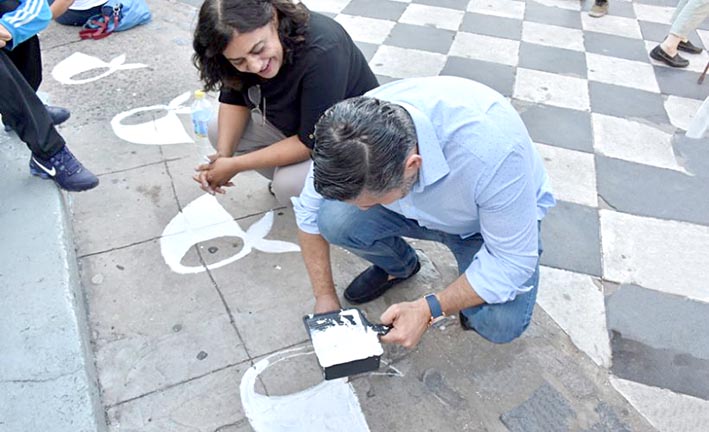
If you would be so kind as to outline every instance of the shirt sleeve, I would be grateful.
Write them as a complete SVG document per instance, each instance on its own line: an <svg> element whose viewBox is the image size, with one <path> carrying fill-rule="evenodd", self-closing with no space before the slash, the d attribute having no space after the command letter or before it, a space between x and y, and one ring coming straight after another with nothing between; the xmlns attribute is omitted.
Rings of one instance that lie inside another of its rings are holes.
<svg viewBox="0 0 709 432"><path fill-rule="evenodd" d="M243 92L239 91L235 89L225 87L220 90L219 98L219 102L232 105L248 106L244 96Z"/></svg>
<svg viewBox="0 0 709 432"><path fill-rule="evenodd" d="M298 135L301 141L308 147L313 148L313 135L314 127L323 112L333 105L346 97L349 80L356 79L350 75L349 49L344 47L334 47L324 50L314 50L311 54L312 61L304 75L300 109L301 107L301 115Z"/></svg>
<svg viewBox="0 0 709 432"><path fill-rule="evenodd" d="M34 36L47 27L52 17L50 9L47 0L20 0L17 9L4 14L0 19L0 24L8 30L12 37L12 39L6 43L6 49L11 50L21 43Z"/></svg>
<svg viewBox="0 0 709 432"><path fill-rule="evenodd" d="M538 259L538 228L536 214L536 199L530 160L526 160L524 151L516 147L496 168L487 183L482 186L476 197L479 208L481 231L484 243L465 273L469 282L479 296L489 304L506 302L514 299L518 293L527 292L531 287L524 286L535 270Z"/></svg>
<svg viewBox="0 0 709 432"><path fill-rule="evenodd" d="M313 164L311 164L309 171L307 175L303 189L300 196L291 198L295 215L297 226L304 232L311 234L319 234L318 221L318 214L320 205L324 199L320 194L315 191L313 179Z"/></svg>

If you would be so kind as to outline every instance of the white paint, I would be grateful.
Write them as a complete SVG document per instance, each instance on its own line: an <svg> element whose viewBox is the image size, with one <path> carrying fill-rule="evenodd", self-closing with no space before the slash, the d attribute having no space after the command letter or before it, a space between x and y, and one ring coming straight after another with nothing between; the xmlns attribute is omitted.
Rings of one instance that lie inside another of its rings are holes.
<svg viewBox="0 0 709 432"><path fill-rule="evenodd" d="M637 39L642 39L640 27L636 19L610 15L606 15L601 19L591 17L584 12L581 16L583 30L587 31L591 31Z"/></svg>
<svg viewBox="0 0 709 432"><path fill-rule="evenodd" d="M606 322L604 296L601 288L595 284L591 276L543 266L540 270L543 284L537 295L537 302L568 335L576 346L585 353L598 365L606 368L610 366L611 358L611 351Z"/></svg>
<svg viewBox="0 0 709 432"><path fill-rule="evenodd" d="M363 323L359 311L350 309L340 312L342 323L334 323L332 319L325 318L317 322L325 326L320 330L311 329L311 338L314 349L321 367L325 368L336 365L364 359L375 356L380 356L384 353L377 333ZM327 325L330 321L334 325Z"/></svg>
<svg viewBox="0 0 709 432"><path fill-rule="evenodd" d="M79 52L76 52L71 55L57 64L53 69L51 73L55 80L63 84L82 84L95 81L105 77L119 70L126 70L147 67L147 65L138 63L125 64L126 57L125 53L114 58L108 63L96 57L84 54ZM73 76L89 71L95 69L108 69L101 74L88 78L74 80Z"/></svg>
<svg viewBox="0 0 709 432"><path fill-rule="evenodd" d="M368 426L353 387L343 379L324 381L315 386L293 394L281 396L267 396L255 392L255 384L257 377L269 366L295 357L312 354L312 351L304 352L304 348L296 348L271 355L260 361L246 371L240 385L241 402L245 413L251 425L256 432L309 432L314 431L331 432L369 432Z"/></svg>
<svg viewBox="0 0 709 432"><path fill-rule="evenodd" d="M546 72L518 67L513 96L517 99L583 111L587 111L591 108L588 90L588 82L584 79L560 75Z"/></svg>
<svg viewBox="0 0 709 432"><path fill-rule="evenodd" d="M654 69L651 64L586 52L586 56L589 80L633 88L655 93L661 93L656 79ZM610 17L606 15L602 18Z"/></svg>
<svg viewBox="0 0 709 432"><path fill-rule="evenodd" d="M707 278L709 266L709 227L682 222L643 217L601 209L600 215L604 269L604 279L620 283L633 283L643 287L662 292L684 296L709 303L709 289L707 289Z"/></svg>
<svg viewBox="0 0 709 432"><path fill-rule="evenodd" d="M592 120L594 135L594 148L603 155L628 161L676 171L687 174L686 170L678 163L672 145L672 135L661 130L654 126L616 117L593 113Z"/></svg>
<svg viewBox="0 0 709 432"><path fill-rule="evenodd" d="M641 4L633 2L633 6L636 18L640 21L657 23L671 25L672 23L672 17L675 11L675 7L660 6Z"/></svg>
<svg viewBox="0 0 709 432"><path fill-rule="evenodd" d="M525 6L526 6L525 2L520 1L498 0L471 0L467 7L467 11L476 13L496 16L521 20L524 16Z"/></svg>
<svg viewBox="0 0 709 432"><path fill-rule="evenodd" d="M669 390L645 385L611 376L610 381L614 388L619 392L660 432L693 432L709 430L709 401L686 395L675 393Z"/></svg>
<svg viewBox="0 0 709 432"><path fill-rule="evenodd" d="M349 4L351 0L304 0L300 2L305 4L310 10L334 14L338 14Z"/></svg>
<svg viewBox="0 0 709 432"><path fill-rule="evenodd" d="M335 20L342 25L354 41L376 44L382 44L389 35L396 23L392 21L342 14L335 17Z"/></svg>
<svg viewBox="0 0 709 432"><path fill-rule="evenodd" d="M557 199L597 208L597 197L595 163L593 154L537 143L536 145L550 179L554 195Z"/></svg>
<svg viewBox="0 0 709 432"><path fill-rule="evenodd" d="M391 46L381 45L378 49L369 64L373 72L377 74L395 78L404 78L430 76L437 76L443 68L447 60L447 56L438 53L428 52L412 49L408 49Z"/></svg>
<svg viewBox="0 0 709 432"><path fill-rule="evenodd" d="M226 210L219 204L215 196L205 194L190 203L170 221L164 230L160 240L161 252L165 261L173 271L183 274L197 273L222 267L246 256L254 249L269 253L297 252L301 250L298 245L289 242L264 239L270 231L273 223L273 212L268 212L245 232ZM198 243L217 238L229 236L242 238L244 243L242 248L237 254L207 266L185 266L181 264L181 260L191 247Z"/></svg>
<svg viewBox="0 0 709 432"><path fill-rule="evenodd" d="M671 95L666 98L664 103L665 109L672 125L683 130L687 130L695 117L695 115L702 105L702 100L692 99ZM698 123L696 126L700 126Z"/></svg>
<svg viewBox="0 0 709 432"><path fill-rule="evenodd" d="M522 40L526 42L542 45L579 51L583 52L585 50L583 32L582 30L538 23L528 21L524 21L522 31Z"/></svg>
<svg viewBox="0 0 709 432"><path fill-rule="evenodd" d="M581 6L580 2L574 2L566 0L532 0L536 3L549 7L554 7L562 9L570 10L575 11L581 11Z"/></svg>
<svg viewBox="0 0 709 432"><path fill-rule="evenodd" d="M183 105L191 96L191 92L185 92L172 100L166 105L156 105L132 109L118 114L111 119L111 126L114 132L119 138L135 144L154 145L164 145L195 142L185 130L177 114L190 114L190 107ZM137 113L150 111L167 111L166 115L150 121L134 125L122 124L123 120Z"/></svg>
<svg viewBox="0 0 709 432"><path fill-rule="evenodd" d="M519 41L458 31L449 51L449 55L514 66L518 64Z"/></svg>
<svg viewBox="0 0 709 432"><path fill-rule="evenodd" d="M411 4L406 9L397 22L401 23L424 26L455 31L457 31L463 19L464 11L455 10L448 8L417 4Z"/></svg>

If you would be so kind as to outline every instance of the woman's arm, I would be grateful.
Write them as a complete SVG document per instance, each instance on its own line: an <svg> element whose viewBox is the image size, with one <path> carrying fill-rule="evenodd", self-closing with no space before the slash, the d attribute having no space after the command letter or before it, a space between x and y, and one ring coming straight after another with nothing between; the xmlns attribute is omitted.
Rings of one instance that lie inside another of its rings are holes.
<svg viewBox="0 0 709 432"><path fill-rule="evenodd" d="M52 13L52 19L56 19L65 13L70 7L74 2L74 0L56 0L50 5L50 9Z"/></svg>
<svg viewBox="0 0 709 432"><path fill-rule="evenodd" d="M238 143L244 132L250 116L250 110L245 106L220 103L218 114L218 125L217 152L220 157L231 157L238 145Z"/></svg>

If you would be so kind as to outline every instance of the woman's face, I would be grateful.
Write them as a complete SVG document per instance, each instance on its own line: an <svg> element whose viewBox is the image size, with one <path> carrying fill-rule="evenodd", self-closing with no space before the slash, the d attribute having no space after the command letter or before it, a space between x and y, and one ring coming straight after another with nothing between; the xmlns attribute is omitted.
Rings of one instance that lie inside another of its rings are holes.
<svg viewBox="0 0 709 432"><path fill-rule="evenodd" d="M231 40L223 52L224 57L240 72L256 74L265 79L269 79L275 77L283 63L283 48L277 33L277 19L274 14L274 19L264 26L246 33L239 33L235 31Z"/></svg>

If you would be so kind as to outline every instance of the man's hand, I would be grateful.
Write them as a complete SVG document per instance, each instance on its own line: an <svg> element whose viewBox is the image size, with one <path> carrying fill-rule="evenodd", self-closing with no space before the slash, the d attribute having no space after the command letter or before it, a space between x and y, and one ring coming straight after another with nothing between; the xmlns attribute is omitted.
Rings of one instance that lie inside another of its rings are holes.
<svg viewBox="0 0 709 432"><path fill-rule="evenodd" d="M201 189L211 194L218 193L225 193L224 187L230 187L234 184L229 180L239 172L234 167L234 158L223 157L218 154L207 156L210 162L196 167L197 174L193 175L193 179L200 184Z"/></svg>
<svg viewBox="0 0 709 432"><path fill-rule="evenodd" d="M12 37L11 33L1 24L0 25L0 48L1 48L5 47L7 42L11 41Z"/></svg>
<svg viewBox="0 0 709 432"><path fill-rule="evenodd" d="M431 315L429 307L424 298L411 302L405 302L392 305L383 313L380 319L383 324L392 325L391 331L386 335L381 337L381 342L399 344L407 348L414 348L418 343L428 327Z"/></svg>
<svg viewBox="0 0 709 432"><path fill-rule="evenodd" d="M327 294L316 297L314 312L316 314L330 312L342 309L338 298L336 294Z"/></svg>

